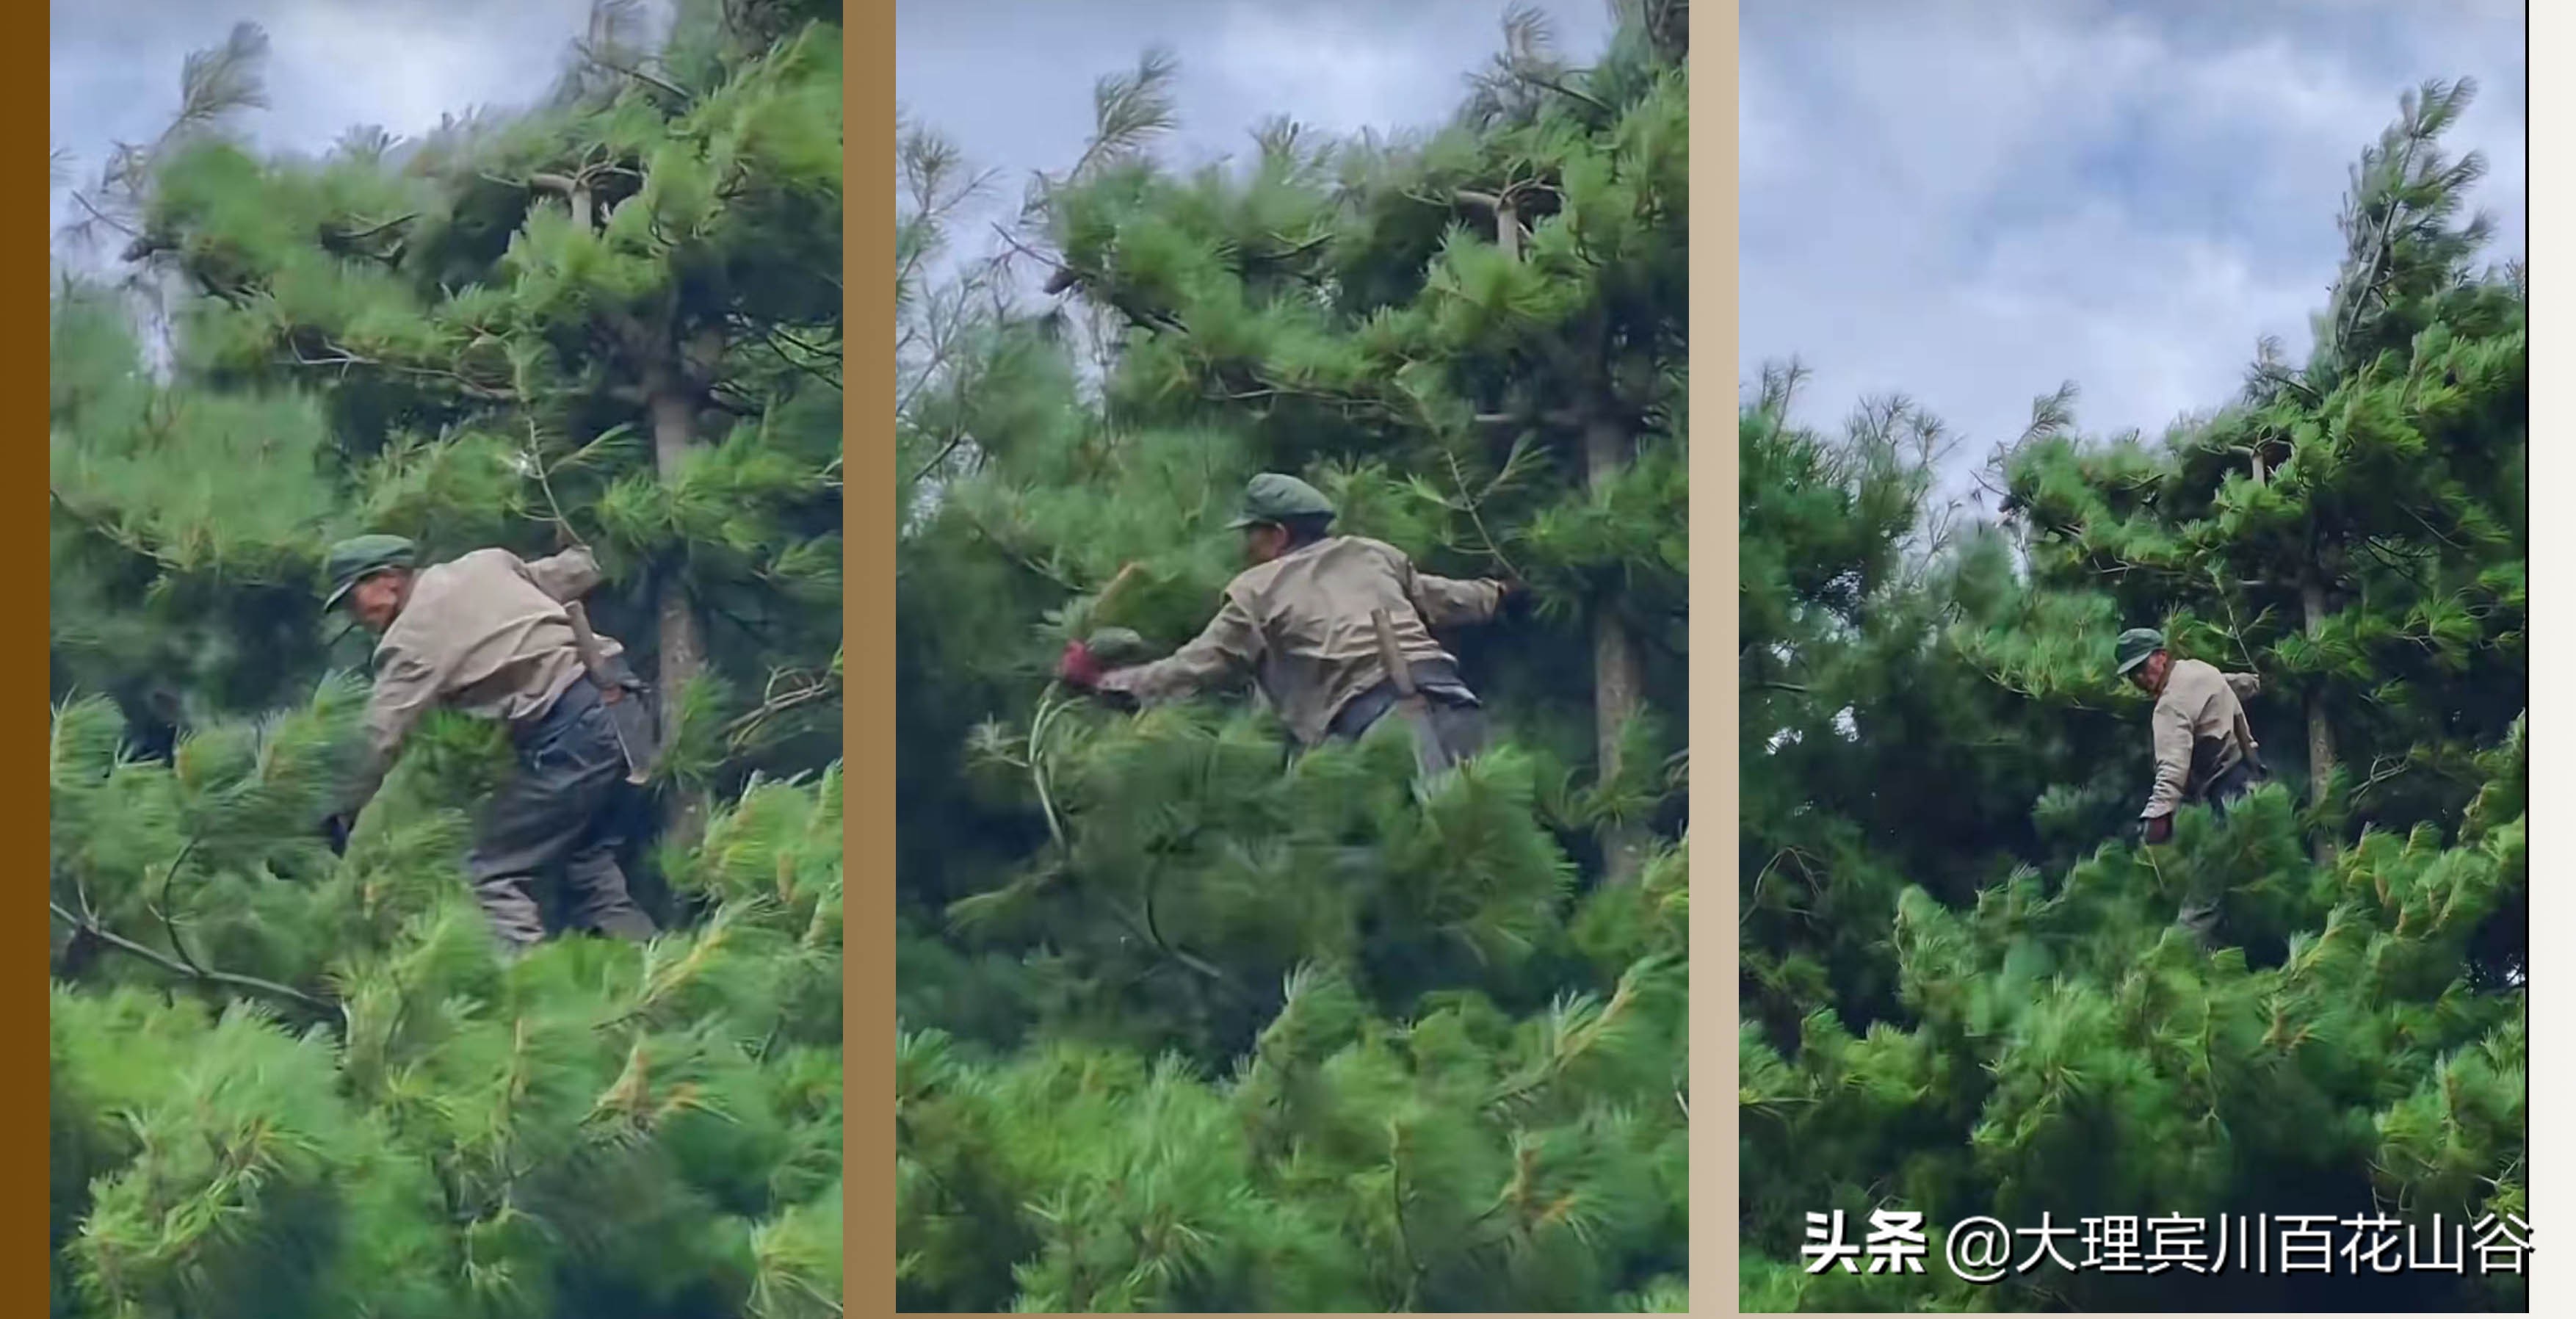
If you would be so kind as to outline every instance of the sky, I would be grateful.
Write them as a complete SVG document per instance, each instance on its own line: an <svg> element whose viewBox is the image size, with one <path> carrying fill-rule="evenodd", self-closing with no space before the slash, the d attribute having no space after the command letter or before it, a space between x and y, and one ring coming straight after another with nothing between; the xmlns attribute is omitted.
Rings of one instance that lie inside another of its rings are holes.
<svg viewBox="0 0 2576 1319"><path fill-rule="evenodd" d="M574 39L585 31L590 0L170 0L51 0L50 107L52 146L69 154L73 184L86 185L118 141L147 142L161 134L179 105L183 62L192 51L221 47L235 22L257 23L269 34L268 107L240 121L264 146L293 150L325 149L348 128L372 122L406 138L435 129L443 114L532 101L547 92ZM59 186L53 197L57 222L70 213L68 192Z"/></svg>
<svg viewBox="0 0 2576 1319"><path fill-rule="evenodd" d="M974 169L996 171L996 197L1014 205L1032 173L1066 168L1080 156L1094 124L1092 94L1098 78L1130 71L1150 46L1166 49L1176 61L1176 126L1157 149L1169 160L1187 163L1249 152L1251 130L1280 114L1325 134L1435 126L1465 99L1469 74L1483 70L1501 49L1506 0L1007 0L897 0L896 98L908 118L951 139ZM1546 14L1560 52L1586 59L1608 40L1608 10L1601 0L1550 0L1531 6Z"/></svg>
<svg viewBox="0 0 2576 1319"><path fill-rule="evenodd" d="M2482 94L2453 141L2485 154L2491 171L2476 200L2496 215L2499 256L2522 252L2525 90L2521 6L2501 0L2265 0L1919 0L1901 7L1847 0L1741 0L1741 373L1795 355L1812 371L1802 418L1832 427L1864 397L1901 392L1949 424L1969 462L2021 431L2034 398L2073 380L2087 431L2158 430L2176 416L2228 398L2261 334L2301 352L2339 258L2335 219L2350 160L2395 116L2398 93L2426 78L2476 77ZM1184 159L1242 150L1253 125L1282 112L1325 131L1421 125L1441 118L1497 47L1505 0L898 0L897 100L1008 185L1073 160L1089 131L1091 86L1159 43L1177 55L1180 127L1168 147ZM85 177L117 139L151 138L176 107L181 61L247 18L271 34L270 107L247 124L269 146L319 148L358 122L418 134L448 112L540 95L584 22L588 0L232 0L55 0L52 12L52 139ZM1550 0L1560 47L1580 59L1607 34L1599 0Z"/></svg>
<svg viewBox="0 0 2576 1319"><path fill-rule="evenodd" d="M2479 97L2448 140L2454 152L2481 151L2490 171L2471 204L2494 212L2497 258L2523 252L2525 86L2521 5L2484 0L2272 0L2250 5L2177 0L1922 0L1900 7L1836 0L1743 0L1740 111L1742 375L1793 356L1812 370L1798 419L1836 429L1861 399L1900 393L1946 423L1957 440L1955 483L2028 425L2033 400L2072 380L2085 433L2160 432L2179 415L2227 403L2266 333L2302 359L2343 250L2336 222L2351 163L2397 117L2399 93L2427 79L2475 78Z"/></svg>

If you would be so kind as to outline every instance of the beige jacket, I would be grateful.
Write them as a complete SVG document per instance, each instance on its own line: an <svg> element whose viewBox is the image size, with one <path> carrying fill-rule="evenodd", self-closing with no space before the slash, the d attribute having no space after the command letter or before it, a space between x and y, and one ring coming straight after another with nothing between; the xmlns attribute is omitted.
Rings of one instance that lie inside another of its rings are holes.
<svg viewBox="0 0 2576 1319"><path fill-rule="evenodd" d="M564 603L579 599L599 583L600 572L589 551L577 548L529 563L502 549L484 549L418 572L405 607L374 650L374 683L366 716L367 754L349 809L353 814L376 793L408 733L436 705L518 726L542 715L584 672ZM604 659L620 654L622 647L605 636L598 639Z"/></svg>
<svg viewBox="0 0 2576 1319"><path fill-rule="evenodd" d="M1401 654L1411 663L1454 662L1428 629L1489 621L1502 603L1503 589L1497 582L1450 580L1418 572L1400 549L1360 537L1332 537L1292 551L1233 578L1218 614L1200 635L1164 660L1107 673L1100 685L1148 704L1185 697L1247 672L1297 740L1308 747L1324 742L1332 719L1349 700L1387 679L1371 617L1373 609L1387 609Z"/></svg>
<svg viewBox="0 0 2576 1319"><path fill-rule="evenodd" d="M2200 660L2174 659L2150 717L2156 769L2154 783L2141 818L2154 819L2172 815L2182 804L2200 801L2213 781L2236 766L2254 747L2240 744L2237 735L2243 701L2261 690L2256 675L2226 673Z"/></svg>

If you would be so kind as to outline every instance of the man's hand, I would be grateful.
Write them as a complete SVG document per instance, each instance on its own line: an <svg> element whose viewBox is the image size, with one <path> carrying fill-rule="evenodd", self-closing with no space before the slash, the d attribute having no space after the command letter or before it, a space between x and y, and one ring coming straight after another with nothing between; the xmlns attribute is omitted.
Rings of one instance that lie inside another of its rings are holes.
<svg viewBox="0 0 2576 1319"><path fill-rule="evenodd" d="M1057 677L1066 684L1078 688L1088 690L1096 687L1104 675L1103 669L1084 642L1077 640L1068 642L1057 667Z"/></svg>
<svg viewBox="0 0 2576 1319"><path fill-rule="evenodd" d="M2142 835L2146 844L2150 846L2160 846L2170 842L2173 831L2173 818L2169 815L2151 817L2143 822Z"/></svg>

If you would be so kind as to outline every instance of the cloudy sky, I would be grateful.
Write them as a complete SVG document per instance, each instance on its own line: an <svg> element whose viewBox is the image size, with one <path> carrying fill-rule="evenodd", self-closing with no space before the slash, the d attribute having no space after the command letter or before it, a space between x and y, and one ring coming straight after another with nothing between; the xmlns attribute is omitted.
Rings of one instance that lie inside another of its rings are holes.
<svg viewBox="0 0 2576 1319"><path fill-rule="evenodd" d="M51 0L50 103L52 145L69 154L74 183L87 183L118 141L147 142L164 130L179 104L182 66L190 52L221 46L236 21L259 23L269 34L268 107L243 120L266 146L320 150L356 124L375 123L403 137L434 129L442 114L530 100L546 92L573 40L584 31L590 0L156 0ZM54 197L58 219L70 202L60 188Z"/></svg>
<svg viewBox="0 0 2576 1319"><path fill-rule="evenodd" d="M2087 431L2160 430L2179 414L2227 401L2261 334L2276 334L2300 358L2340 257L2336 218L2350 163L2396 117L2398 94L2428 78L2475 77L2480 96L2452 136L2453 149L2482 151L2491 171L2474 203L2495 212L2499 257L2524 250L2524 83L2521 5L2490 0L2270 0L2253 6L2201 0L1919 0L1901 9L1833 0L1743 0L1741 165L1743 370L1795 354L1813 369L1802 418L1835 427L1862 396L1901 392L1950 424L1971 467L2028 423L2032 399L2071 379L2079 386L2078 421Z"/></svg>
<svg viewBox="0 0 2576 1319"><path fill-rule="evenodd" d="M897 0L897 97L909 117L955 141L976 168L997 170L997 196L1014 203L1032 172L1064 168L1078 158L1093 126L1092 91L1098 78L1132 69L1149 46L1162 46L1176 59L1177 126L1161 149L1174 160L1193 161L1247 151L1250 129L1281 114L1317 130L1337 133L1435 124L1464 99L1467 78L1498 53L1508 0L999 0ZM1548 15L1558 47L1571 57L1588 58L1607 38L1607 7L1599 0L1550 0L1533 6Z"/></svg>
<svg viewBox="0 0 2576 1319"><path fill-rule="evenodd" d="M1864 395L1902 391L1948 421L1971 459L2024 424L2031 398L2073 379L2087 429L2148 428L2228 395L2259 334L2276 333L2298 350L2336 265L2335 214L2351 157L2394 116L2398 92L2427 77L2475 76L2482 96L2455 139L2490 161L2479 201L2497 215L2500 254L2522 251L2524 85L2520 5L2509 0L2271 0L2254 7L2199 0L1920 0L1899 10L1854 0L1742 0L1742 369L1795 354L1813 369L1808 419L1831 425ZM1239 151L1250 126L1284 112L1324 130L1427 123L1457 102L1464 77L1495 51L1505 0L1083 0L899 0L897 99L1011 182L1072 160L1089 130L1091 84L1159 43L1179 57L1180 155ZM271 145L321 147L356 122L418 133L448 111L541 93L588 10L587 0L231 0L54 0L52 12L52 138L86 174L114 141L155 135L176 105L180 62L247 18L271 33L270 106L251 125ZM1572 55L1596 51L1605 31L1598 0L1549 0L1561 45Z"/></svg>

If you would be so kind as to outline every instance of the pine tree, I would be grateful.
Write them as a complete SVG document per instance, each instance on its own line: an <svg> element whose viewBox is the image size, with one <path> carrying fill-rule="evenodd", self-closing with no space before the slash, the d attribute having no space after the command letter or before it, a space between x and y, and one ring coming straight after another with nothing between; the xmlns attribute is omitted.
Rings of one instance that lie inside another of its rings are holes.
<svg viewBox="0 0 2576 1319"><path fill-rule="evenodd" d="M53 1001L54 1313L65 1316L586 1314L803 1316L837 1308L839 1211L840 837L837 779L761 786L712 818L704 847L670 878L711 908L703 921L646 949L572 939L503 971L454 863L472 764L408 763L386 802L402 816L337 864L303 825L332 788L333 748L348 744L358 692L342 681L283 718L194 729L170 762L130 759L114 707L88 700L59 711L52 740L53 910L67 943L100 945L77 975L58 980Z"/></svg>
<svg viewBox="0 0 2576 1319"><path fill-rule="evenodd" d="M392 158L380 135L353 134L322 161L265 160L220 131L174 133L138 174L105 180L136 218L126 256L186 291L179 348L187 375L245 394L304 387L334 435L332 459L365 493L331 519L310 497L277 511L340 532L360 523L446 549L493 543L544 550L566 535L595 546L612 585L591 603L602 628L629 640L667 693L665 738L686 751L674 767L695 783L722 753L706 743L794 709L813 728L836 690L838 570L839 66L832 28L808 26L762 42L697 4L648 70L607 7L556 97L530 115L459 122ZM237 38L221 63L236 103L256 84L258 42ZM271 562L269 576L299 582L325 538L308 534L305 563ZM706 676L748 693L722 711ZM95 519L120 495L99 492L76 504ZM205 539L202 527L170 526L158 540Z"/></svg>
<svg viewBox="0 0 2576 1319"><path fill-rule="evenodd" d="M1178 68L1158 55L1102 83L1092 149L1035 189L993 266L958 259L982 180L927 128L909 128L901 273L909 276L898 599L901 788L898 1274L907 1309L1682 1309L1687 1232L1686 853L1678 843L1684 677L1686 120L1678 20L1638 10L1594 68L1563 68L1516 21L1505 58L1452 126L1417 139L1328 141L1286 122L1264 126L1248 161L1178 175L1153 156ZM1396 720L1358 743L1290 756L1271 716L1223 697L1129 716L1074 698L1046 681L1063 641L1119 627L1168 648L1202 627L1240 552L1223 529L1246 476L1264 468L1306 473L1336 497L1346 529L1397 544L1434 572L1529 580L1547 604L1530 624L1452 640L1503 736L1463 770L1422 781ZM1621 460L1594 479L1582 446L1588 422ZM1048 285L1050 304L1008 296L1018 272Z"/></svg>
<svg viewBox="0 0 2576 1319"><path fill-rule="evenodd" d="M2011 498L2002 525L1944 528L1925 502L1924 425L1890 405L1831 442L1789 424L1785 373L1745 411L1747 805L1741 1118L1746 1309L2516 1308L2522 1279L2477 1269L2486 1227L2525 1219L2525 1036L2518 909L2526 879L2522 620L2523 300L2518 273L2473 274L2481 226L2453 222L2476 161L2444 162L2433 143L2463 102L2438 84L2426 90L2359 170L2347 228L2355 253L2305 372L2289 373L2267 349L2246 399L2178 428L2165 448L2076 438L2069 389L2043 400L2005 467ZM1809 1272L1808 1215L1842 1213L1856 1245L1879 1209L1922 1213L1931 1241L1973 1214L2026 1230L2110 1214L2193 1218L2262 1214L2388 1215L2426 1231L2472 1225L2467 1273L2147 1273L2045 1267L1975 1287L1934 1259L1923 1277ZM2266 783L2224 820L2186 810L2172 846L2147 850L2120 836L2146 784L2144 702L2110 672L2112 636L2137 624L2164 625L2178 652L2262 676L2255 726L2300 728L2311 754L2266 757L2312 784ZM2204 954L2171 921L2185 890L2224 892L2227 947ZM2337 765L2366 757L2379 769L2356 784Z"/></svg>
<svg viewBox="0 0 2576 1319"><path fill-rule="evenodd" d="M1154 94L1156 65L1122 82L1101 131L1102 150L1044 199L1055 284L1082 290L1125 320L1121 362L1107 405L1113 417L1188 422L1216 413L1247 429L1246 441L1269 465L1316 472L1356 519L1479 571L1526 579L1555 616L1577 622L1582 648L1549 664L1546 680L1511 692L1561 727L1530 734L1594 765L1611 872L1626 874L1662 763L1656 730L1637 726L1650 709L1683 719L1684 338L1687 300L1687 100L1679 39L1657 8L1633 14L1596 68L1578 76L1553 58L1536 11L1516 10L1494 72L1449 130L1416 142L1320 142L1290 122L1264 126L1248 177L1169 178L1148 160L1109 150ZM1541 692L1583 692L1589 708L1567 709Z"/></svg>
<svg viewBox="0 0 2576 1319"><path fill-rule="evenodd" d="M2370 823L2395 828L2458 812L2480 780L2470 761L2520 714L2525 681L2467 677L2479 657L2523 663L2526 341L2519 274L2483 275L2472 266L2490 226L2483 216L2457 222L2465 191L2485 172L2477 155L2451 160L2438 146L2474 90L2468 83L2431 83L2405 99L2403 116L2357 164L2342 226L2349 253L2305 367L2293 371L2266 342L2240 404L2177 437L2169 458L2134 444L2082 450L2059 423L2023 447L2010 478L2014 507L2051 535L2034 573L2054 584L2089 578L2088 594L2147 624L2163 624L2191 652L2273 675L2295 707L2299 738L2275 740L2281 765L2304 771L2323 853Z"/></svg>
<svg viewBox="0 0 2576 1319"><path fill-rule="evenodd" d="M837 688L838 313L782 269L838 265L838 15L806 5L688 6L659 54L638 56L619 8L605 6L558 97L522 118L488 118L414 145L360 129L322 159L276 158L228 127L228 111L256 103L264 42L252 28L187 66L187 111L171 133L112 161L92 199L97 226L126 240L122 270L66 278L53 310L52 1143L55 1315L452 1315L817 1316L840 1312L841 821L837 739L824 719ZM542 553L569 530L608 559L617 584L596 603L603 631L650 623L670 584L738 589L747 626L708 649L738 689L786 675L729 710L685 693L674 797L707 810L654 864L668 935L646 948L570 937L505 968L461 875L468 812L505 769L495 728L436 717L416 735L342 858L315 833L354 752L365 651L317 615L319 559L332 538L363 528L413 533L434 559L489 544ZM707 387L742 415L727 436L665 473L622 438L651 405L569 312L669 295L738 335ZM570 156L631 185L587 243L570 216L488 182Z"/></svg>

